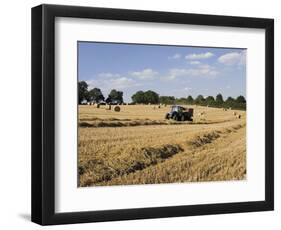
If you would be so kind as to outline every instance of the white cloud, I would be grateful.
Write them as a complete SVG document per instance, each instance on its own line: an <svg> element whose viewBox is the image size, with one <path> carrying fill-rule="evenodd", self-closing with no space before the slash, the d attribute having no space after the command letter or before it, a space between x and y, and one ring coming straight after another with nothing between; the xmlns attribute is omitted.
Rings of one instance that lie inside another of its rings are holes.
<svg viewBox="0 0 281 230"><path fill-rule="evenodd" d="M153 80L158 74L158 72L151 70L153 69L146 68L148 69L145 69L141 71L133 72L129 73L130 76L136 77L141 80Z"/></svg>
<svg viewBox="0 0 281 230"><path fill-rule="evenodd" d="M174 69L170 69L169 73L166 79L171 80L172 80L178 77L216 77L219 73L216 69L216 68L209 65L199 65L198 67L194 68L186 68L180 69L176 68Z"/></svg>
<svg viewBox="0 0 281 230"><path fill-rule="evenodd" d="M186 87L185 86L184 91L189 91L193 89L190 87Z"/></svg>
<svg viewBox="0 0 281 230"><path fill-rule="evenodd" d="M193 91L191 87L182 87L184 88L176 87L178 88L173 88L169 89L169 94L174 96L178 98L185 97L187 97L187 94L191 94L192 90ZM164 95L168 93L164 92L163 92Z"/></svg>
<svg viewBox="0 0 281 230"><path fill-rule="evenodd" d="M182 55L178 53L177 53L172 56L168 57L168 59L180 59Z"/></svg>
<svg viewBox="0 0 281 230"><path fill-rule="evenodd" d="M108 83L109 84L111 88L122 89L132 87L137 85L137 83L133 80L129 78L125 77L120 77L122 78L110 79Z"/></svg>
<svg viewBox="0 0 281 230"><path fill-rule="evenodd" d="M246 61L246 51L241 51L243 52L231 52L223 55L218 58L218 62L219 62L226 65L245 65Z"/></svg>
<svg viewBox="0 0 281 230"><path fill-rule="evenodd" d="M95 87L100 88L103 90L107 91L111 89L115 89L120 90L132 87L137 86L140 84L138 83L132 79L125 77L120 77L118 78L103 79L91 80L87 81L88 84L90 89Z"/></svg>
<svg viewBox="0 0 281 230"><path fill-rule="evenodd" d="M202 63L199 61L190 61L189 64L194 65L198 65Z"/></svg>
<svg viewBox="0 0 281 230"><path fill-rule="evenodd" d="M100 78L115 78L120 77L120 74L106 73L99 73L97 77Z"/></svg>
<svg viewBox="0 0 281 230"><path fill-rule="evenodd" d="M194 60L207 59L214 56L214 54L210 52L206 52L206 53L195 54L194 52L194 54L190 54L185 56L185 59L190 60Z"/></svg>

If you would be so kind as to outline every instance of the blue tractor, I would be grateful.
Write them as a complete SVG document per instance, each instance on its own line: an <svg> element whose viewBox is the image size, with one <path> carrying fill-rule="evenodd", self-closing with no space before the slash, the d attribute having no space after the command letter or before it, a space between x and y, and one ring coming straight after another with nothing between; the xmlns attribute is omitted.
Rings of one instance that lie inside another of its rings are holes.
<svg viewBox="0 0 281 230"><path fill-rule="evenodd" d="M165 119L172 119L176 121L193 121L193 108L185 108L181 106L177 105L173 105L171 108L171 111L169 112L165 115Z"/></svg>

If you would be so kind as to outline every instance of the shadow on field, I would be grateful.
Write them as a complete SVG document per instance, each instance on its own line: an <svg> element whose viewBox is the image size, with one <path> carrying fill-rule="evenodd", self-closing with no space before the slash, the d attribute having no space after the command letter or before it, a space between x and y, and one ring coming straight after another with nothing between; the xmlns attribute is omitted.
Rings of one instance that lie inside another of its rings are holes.
<svg viewBox="0 0 281 230"><path fill-rule="evenodd" d="M103 159L96 159L90 160L84 163L80 163L78 168L80 177L80 186L89 186L103 182L108 181L116 177L142 170L152 165L155 165L162 162L176 154L185 150L180 145L174 144L169 144L160 147L160 148L147 147L137 150L137 158L130 162L128 162L125 158L124 161L120 161L115 166L113 162L104 161Z"/></svg>

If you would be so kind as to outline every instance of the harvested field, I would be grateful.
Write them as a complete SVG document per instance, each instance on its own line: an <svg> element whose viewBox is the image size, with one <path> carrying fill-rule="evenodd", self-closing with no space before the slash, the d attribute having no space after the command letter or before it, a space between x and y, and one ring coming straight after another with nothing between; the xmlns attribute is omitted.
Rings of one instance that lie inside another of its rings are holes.
<svg viewBox="0 0 281 230"><path fill-rule="evenodd" d="M151 105L120 105L120 112L116 112L112 109L108 111L104 105L99 108L84 105L79 107L79 119L78 123L79 143L78 149L79 153L78 160L79 186L141 184L168 183L228 180L240 180L246 178L246 112L231 110L224 111L223 109L194 106L194 121L177 122L164 119L165 113L169 111L169 106L158 107ZM241 115L240 119L235 116L233 112Z"/></svg>

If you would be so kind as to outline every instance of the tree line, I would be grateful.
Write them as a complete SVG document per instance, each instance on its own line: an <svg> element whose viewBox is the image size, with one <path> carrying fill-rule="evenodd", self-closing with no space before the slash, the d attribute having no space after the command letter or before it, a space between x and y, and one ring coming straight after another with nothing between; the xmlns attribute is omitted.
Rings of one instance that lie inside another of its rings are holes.
<svg viewBox="0 0 281 230"><path fill-rule="evenodd" d="M219 93L216 97L210 96L205 97L202 95L198 95L195 99L190 95L186 97L177 98L173 96L161 96L157 93L151 90L146 91L138 91L132 95L131 100L132 98L132 104L164 104L171 105L176 104L197 105L222 108L227 108L232 107L230 108L237 109L246 110L246 101L245 97L241 95L236 98L228 97L224 101L223 95ZM88 91L88 84L84 81L82 81L78 83L79 85L79 103L81 104L83 100L92 101L98 103L104 101L109 104L111 103L122 104L123 102L123 92L115 89L111 90L106 100L99 88L94 88Z"/></svg>
<svg viewBox="0 0 281 230"><path fill-rule="evenodd" d="M147 91L139 91L135 93L132 97L132 99L133 103L142 104L160 104L158 103L170 105L175 104L182 104L197 105L215 107L223 108L227 108L232 107L230 108L237 109L246 110L246 100L243 95L242 97L241 95L236 98L231 97L227 97L226 101L225 99L224 101L222 94L218 94L215 98L213 96L209 96L205 97L203 95L199 95L195 98L193 98L190 94L188 97L176 98L173 96L160 96L156 92L149 90Z"/></svg>
<svg viewBox="0 0 281 230"><path fill-rule="evenodd" d="M187 103L185 104L193 104L197 105L213 107L224 108L230 108L235 109L246 110L246 101L245 97L241 95L235 98L231 97L227 97L225 101L223 97L220 93L214 98L213 96L209 96L205 97L202 95L198 95L195 99L191 96L189 96L185 99L183 98L181 99Z"/></svg>
<svg viewBox="0 0 281 230"><path fill-rule="evenodd" d="M81 103L82 105L83 101L98 103L105 102L108 104L112 103L117 104L122 104L123 102L123 92L115 89L112 89L108 95L109 96L105 99L100 89L98 88L94 88L90 90L88 88L88 84L84 81L79 81L78 84L78 100L80 105Z"/></svg>

